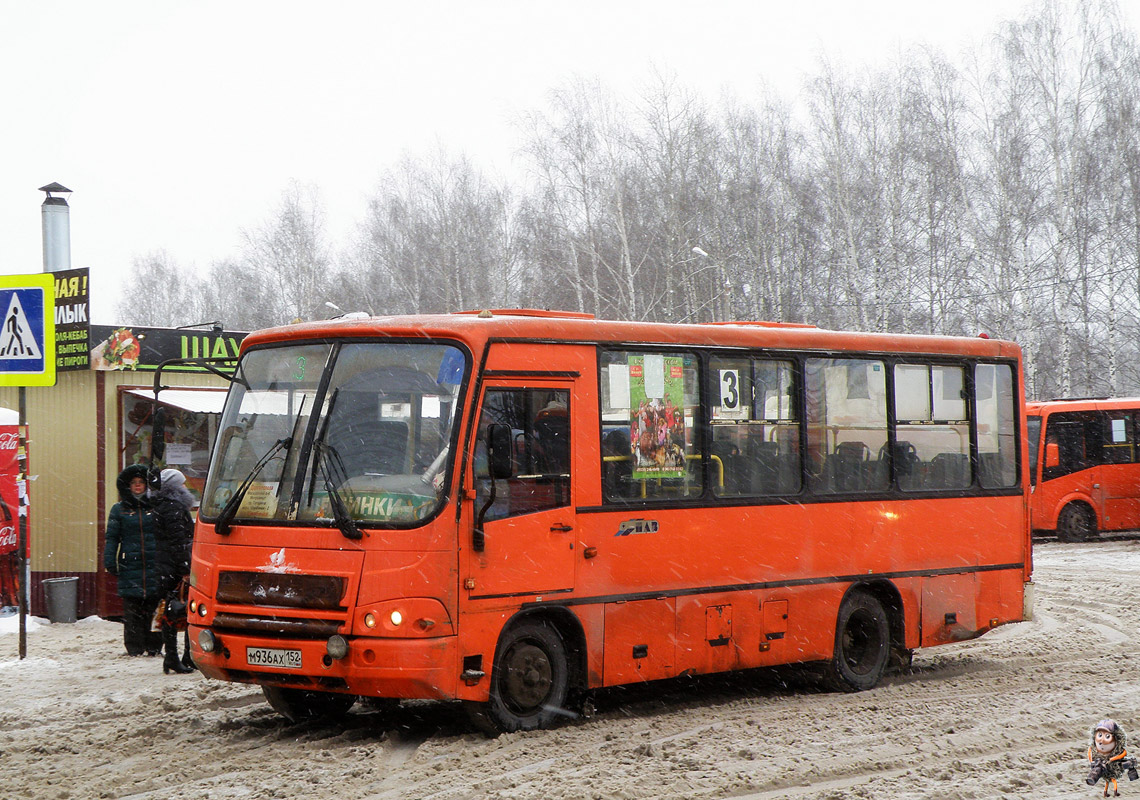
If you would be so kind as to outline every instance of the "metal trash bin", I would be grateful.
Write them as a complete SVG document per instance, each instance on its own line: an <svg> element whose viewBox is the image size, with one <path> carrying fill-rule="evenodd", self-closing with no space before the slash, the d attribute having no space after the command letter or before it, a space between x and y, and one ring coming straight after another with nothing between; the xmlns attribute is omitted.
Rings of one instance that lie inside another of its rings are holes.
<svg viewBox="0 0 1140 800"><path fill-rule="evenodd" d="M77 603L78 577L47 578L41 582L44 590L48 617L51 623L75 623L77 619Z"/></svg>

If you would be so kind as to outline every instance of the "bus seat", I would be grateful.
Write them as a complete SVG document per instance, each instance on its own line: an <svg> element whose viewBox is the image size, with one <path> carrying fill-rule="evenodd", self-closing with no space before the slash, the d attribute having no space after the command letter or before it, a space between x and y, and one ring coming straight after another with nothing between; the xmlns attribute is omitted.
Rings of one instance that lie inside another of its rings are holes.
<svg viewBox="0 0 1140 800"><path fill-rule="evenodd" d="M983 486L992 487L1006 485L1008 482L1003 474L1003 461L1002 454L998 452L984 452L979 454L979 478Z"/></svg>
<svg viewBox="0 0 1140 800"><path fill-rule="evenodd" d="M780 466L779 444L774 441L751 440L748 444L747 451L747 460L751 463L750 486L752 493L764 495L780 493Z"/></svg>
<svg viewBox="0 0 1140 800"><path fill-rule="evenodd" d="M899 487L903 489L914 490L923 488L922 481L923 481L922 462L913 443L905 440L896 440L891 452Z"/></svg>
<svg viewBox="0 0 1140 800"><path fill-rule="evenodd" d="M832 466L832 488L836 491L848 491L866 489L869 483L870 451L867 445L861 441L845 441L838 444L829 462Z"/></svg>
<svg viewBox="0 0 1140 800"><path fill-rule="evenodd" d="M931 460L926 483L926 488L941 489L964 488L970 485L969 455L963 453L951 452L943 452L935 455Z"/></svg>
<svg viewBox="0 0 1140 800"><path fill-rule="evenodd" d="M408 438L408 424L399 420L364 420L357 418L351 422L330 426L327 437L328 442L335 450L348 473L347 477L359 476L367 473L380 474L401 473L405 471L405 460Z"/></svg>
<svg viewBox="0 0 1140 800"><path fill-rule="evenodd" d="M548 474L562 474L569 473L569 421L563 406L562 413L540 414L536 416L534 423L534 432L536 443L537 465L540 472Z"/></svg>

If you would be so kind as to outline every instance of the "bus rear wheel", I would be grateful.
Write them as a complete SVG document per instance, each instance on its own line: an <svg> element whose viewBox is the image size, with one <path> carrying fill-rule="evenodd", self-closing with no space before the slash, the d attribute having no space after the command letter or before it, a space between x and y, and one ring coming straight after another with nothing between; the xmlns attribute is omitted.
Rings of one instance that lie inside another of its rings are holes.
<svg viewBox="0 0 1140 800"><path fill-rule="evenodd" d="M358 699L354 695L285 688L273 686L263 686L263 692L270 706L280 714L293 722L325 720L334 721L344 716Z"/></svg>
<svg viewBox="0 0 1140 800"><path fill-rule="evenodd" d="M827 671L830 685L835 689L850 692L870 689L880 681L886 670L891 653L891 645L888 615L881 602L867 592L855 591L844 598L838 613L834 654Z"/></svg>
<svg viewBox="0 0 1140 800"><path fill-rule="evenodd" d="M1096 524L1091 509L1081 503L1070 503L1062 509L1058 517L1056 534L1060 542L1078 542L1087 541L1093 537L1096 532Z"/></svg>
<svg viewBox="0 0 1140 800"><path fill-rule="evenodd" d="M560 635L549 625L539 622L519 625L508 630L500 644L493 670L489 702L468 704L468 712L476 726L490 734L547 728L566 715L565 706L569 689L569 671L565 646Z"/></svg>

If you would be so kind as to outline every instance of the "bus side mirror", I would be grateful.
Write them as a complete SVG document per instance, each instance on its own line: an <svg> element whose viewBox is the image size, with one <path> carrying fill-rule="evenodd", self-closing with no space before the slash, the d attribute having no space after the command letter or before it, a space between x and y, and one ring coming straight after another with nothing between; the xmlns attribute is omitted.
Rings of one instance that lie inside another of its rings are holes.
<svg viewBox="0 0 1140 800"><path fill-rule="evenodd" d="M1055 442L1047 442L1045 446L1045 455L1044 464L1045 468L1051 468L1060 466L1059 445Z"/></svg>
<svg viewBox="0 0 1140 800"><path fill-rule="evenodd" d="M503 424L492 424L488 427L487 436L488 460L490 475L493 479L508 479L513 475L512 456L512 432L510 426Z"/></svg>

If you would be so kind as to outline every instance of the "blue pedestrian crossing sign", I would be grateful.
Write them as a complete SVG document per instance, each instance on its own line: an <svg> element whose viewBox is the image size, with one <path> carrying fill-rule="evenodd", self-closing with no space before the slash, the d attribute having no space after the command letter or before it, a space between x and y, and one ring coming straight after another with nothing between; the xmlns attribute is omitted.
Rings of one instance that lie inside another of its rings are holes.
<svg viewBox="0 0 1140 800"><path fill-rule="evenodd" d="M0 386L50 386L56 383L55 358L54 292L55 277L51 272L31 275L0 276L0 353Z"/></svg>

